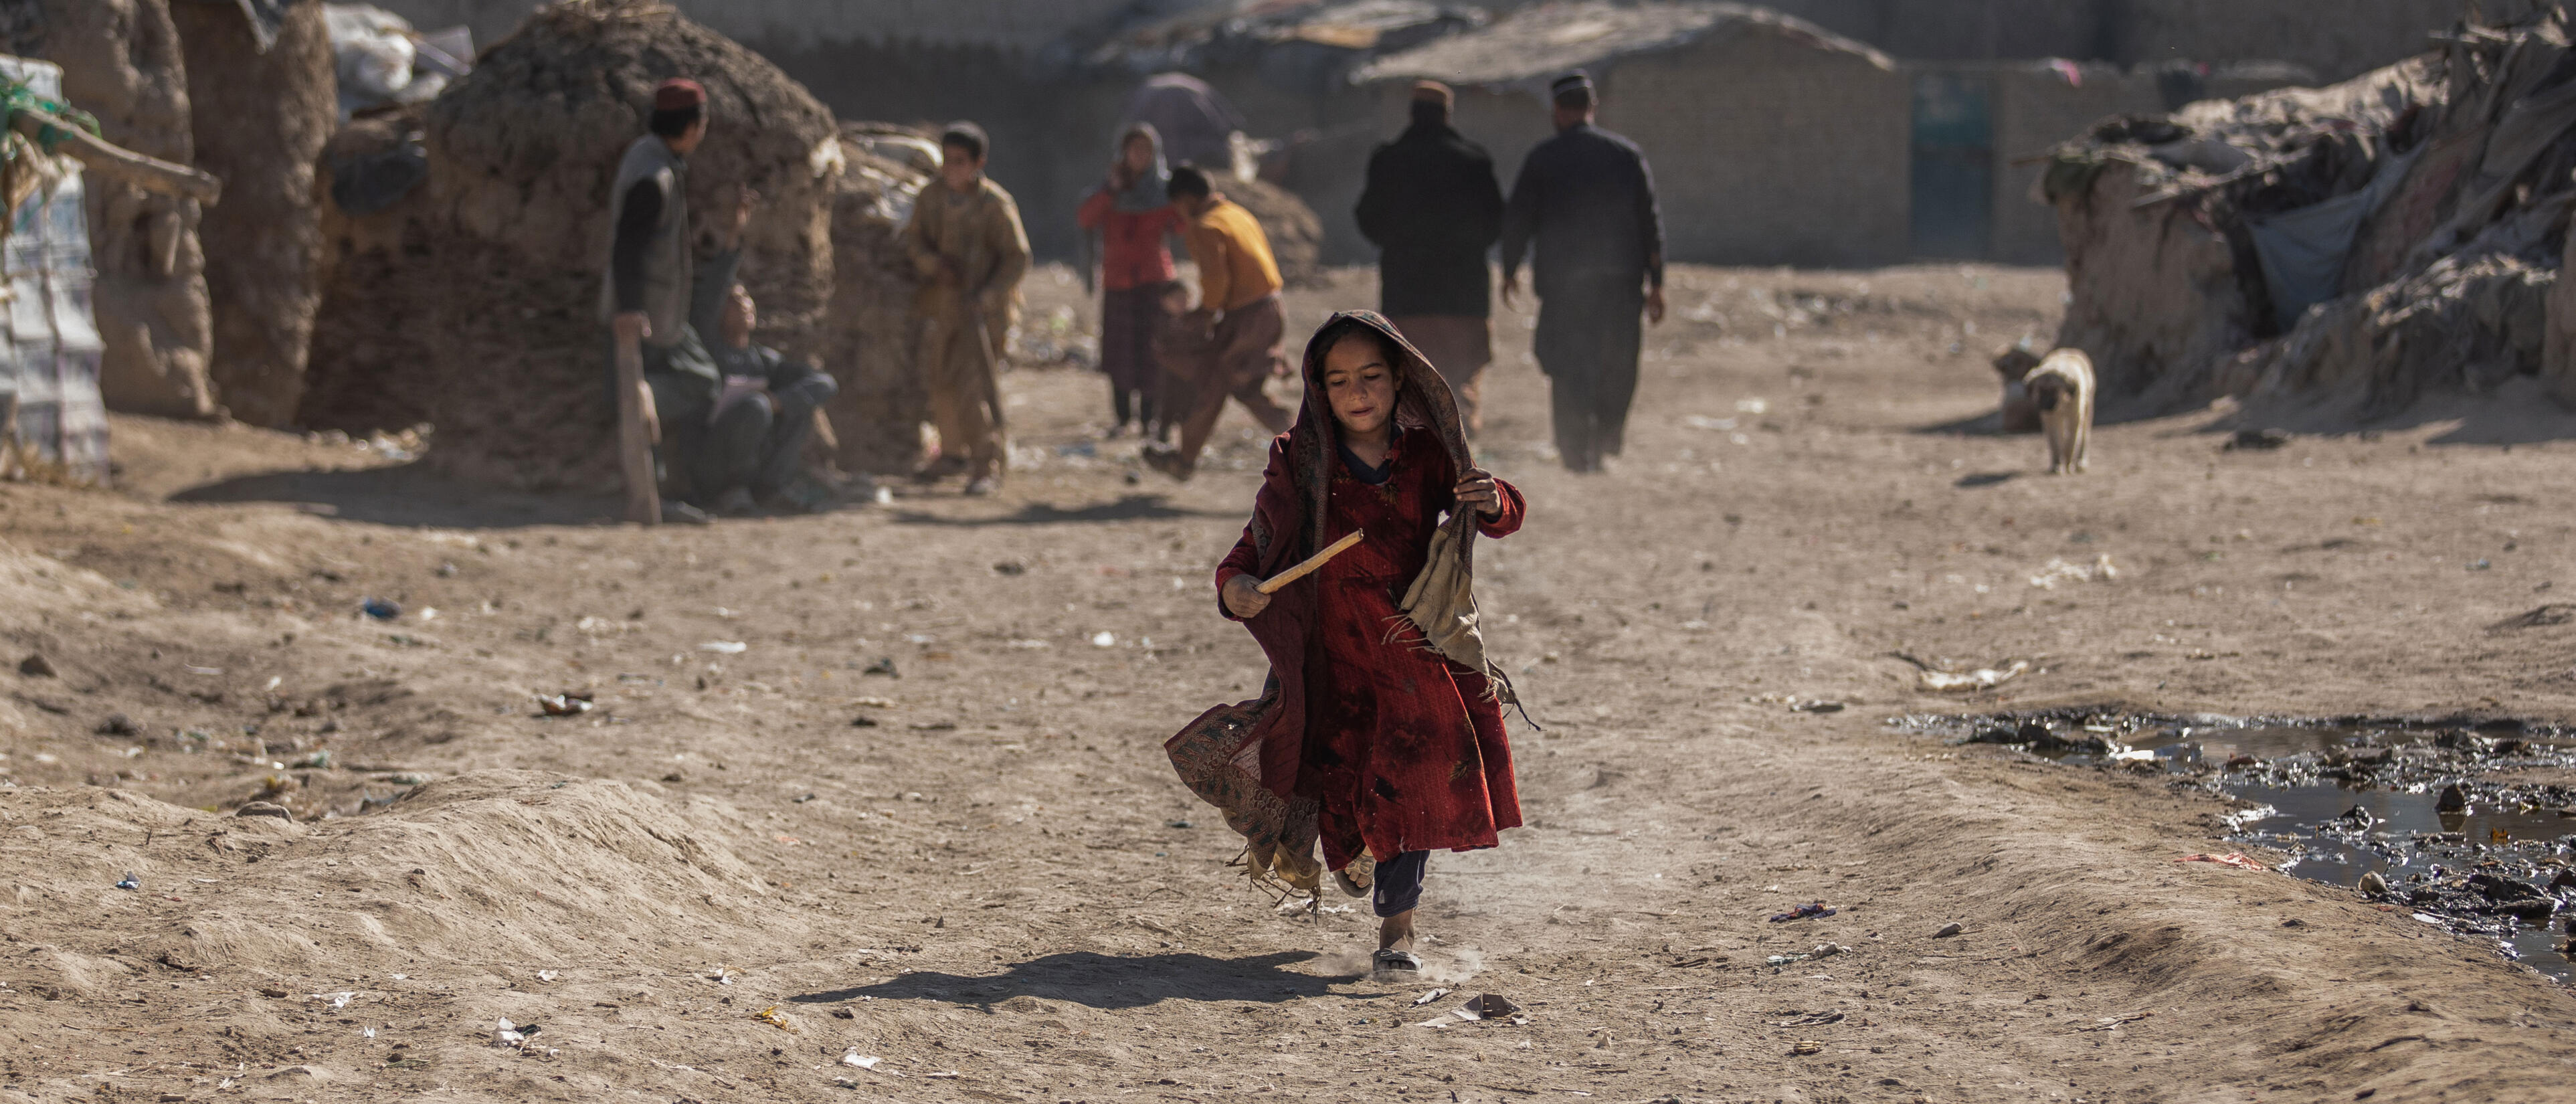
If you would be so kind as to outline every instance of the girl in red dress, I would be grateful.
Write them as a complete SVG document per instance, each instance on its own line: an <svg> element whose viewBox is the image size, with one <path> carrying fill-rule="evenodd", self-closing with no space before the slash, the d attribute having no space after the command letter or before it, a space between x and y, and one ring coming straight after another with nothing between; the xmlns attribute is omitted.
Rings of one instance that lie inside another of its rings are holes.
<svg viewBox="0 0 2576 1104"><path fill-rule="evenodd" d="M1418 579L1456 585L1459 609L1473 610L1464 590L1473 535L1501 538L1521 527L1525 503L1519 490L1472 466L1450 390L1433 367L1374 312L1337 314L1318 331L1306 351L1304 407L1292 431L1275 441L1250 525L1215 577L1226 616L1246 623L1271 660L1275 685L1253 725L1261 783L1294 808L1311 806L1325 861L1348 892L1370 892L1381 923L1379 970L1420 970L1413 948L1413 918L1429 851L1495 847L1498 831L1521 823L1495 674L1483 664L1473 625L1472 613L1426 629ZM1257 583L1357 530L1366 537L1313 574L1267 596ZM1441 532L1449 516L1472 511L1473 527L1461 519Z"/></svg>

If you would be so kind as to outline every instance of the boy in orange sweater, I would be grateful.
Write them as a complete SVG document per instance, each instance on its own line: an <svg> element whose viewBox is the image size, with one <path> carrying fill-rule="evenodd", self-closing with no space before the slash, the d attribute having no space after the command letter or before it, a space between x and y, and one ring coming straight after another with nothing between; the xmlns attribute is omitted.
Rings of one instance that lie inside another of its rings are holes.
<svg viewBox="0 0 2576 1104"><path fill-rule="evenodd" d="M1201 303L1180 322L1208 337L1185 371L1195 384L1193 404L1182 419L1179 448L1148 448L1142 456L1146 464L1179 480L1189 479L1229 395L1236 399L1272 434L1288 430L1292 416L1262 391L1266 378L1286 375L1288 365L1282 350L1284 318L1279 292L1283 284L1265 233L1251 213L1213 190L1204 172L1186 164L1173 170L1168 195L1187 223L1187 247L1200 272Z"/></svg>

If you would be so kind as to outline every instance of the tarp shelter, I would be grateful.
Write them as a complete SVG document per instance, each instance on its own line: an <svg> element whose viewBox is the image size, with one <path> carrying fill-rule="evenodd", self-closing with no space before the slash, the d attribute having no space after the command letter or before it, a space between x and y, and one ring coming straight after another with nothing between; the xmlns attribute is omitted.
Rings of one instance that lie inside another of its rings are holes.
<svg viewBox="0 0 2576 1104"><path fill-rule="evenodd" d="M57 185L40 189L16 206L4 251L0 249L0 278L6 281L7 302L0 314L0 410L15 409L14 424L6 427L14 455L0 457L0 473L24 468L81 483L104 481L108 473L108 430L99 383L102 344L91 314L92 267L85 217L85 196L79 171L65 163ZM0 55L0 76L24 84L46 99L61 98L62 69L52 63Z"/></svg>

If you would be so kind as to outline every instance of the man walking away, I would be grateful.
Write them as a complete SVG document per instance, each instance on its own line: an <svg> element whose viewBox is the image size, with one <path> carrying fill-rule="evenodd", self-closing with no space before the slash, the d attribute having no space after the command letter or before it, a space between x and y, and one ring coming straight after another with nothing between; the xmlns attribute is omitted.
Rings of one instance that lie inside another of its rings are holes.
<svg viewBox="0 0 2576 1104"><path fill-rule="evenodd" d="M1502 233L1503 301L1512 306L1520 263L1535 245L1533 288L1541 302L1534 349L1542 371L1550 378L1554 433L1564 463L1572 472L1599 472L1604 458L1620 454L1626 420L1636 385L1641 338L1640 315L1659 325L1665 312L1662 225L1650 168L1635 143L1595 125L1596 89L1588 75L1577 71L1551 84L1556 135L1534 147L1525 160L1507 205Z"/></svg>
<svg viewBox="0 0 2576 1104"><path fill-rule="evenodd" d="M1150 447L1142 454L1145 464L1179 480L1188 480L1230 395L1272 434L1288 431L1292 415L1263 393L1265 379L1288 371L1283 353L1284 317L1279 293L1283 283L1264 231L1251 213L1212 189L1207 175L1193 165L1175 168L1168 190L1172 202L1188 222L1187 247L1201 274L1201 304L1174 324L1194 336L1205 334L1186 372L1194 382L1192 405L1183 422L1178 450Z"/></svg>
<svg viewBox="0 0 2576 1104"><path fill-rule="evenodd" d="M986 495L997 490L1008 460L997 372L1018 301L1018 285L1030 265L1029 245L1012 196L984 175L990 143L983 129L970 122L957 122L943 131L941 183L922 192L904 232L904 244L924 284L916 296L913 312L920 335L919 366L940 440L940 453L915 476L927 482L960 472L968 476L967 495Z"/></svg>
<svg viewBox="0 0 2576 1104"><path fill-rule="evenodd" d="M1454 95L1446 85L1424 80L1413 87L1410 127L1393 142L1380 146L1369 161L1366 185L1355 212L1361 233L1380 248L1381 311L1436 367L1455 393L1464 431L1472 439L1480 429L1480 375L1491 361L1490 288L1487 254L1500 234L1504 202L1490 154L1450 126Z"/></svg>
<svg viewBox="0 0 2576 1104"><path fill-rule="evenodd" d="M619 421L621 462L627 486L629 520L653 525L665 516L704 524L708 515L683 503L661 503L652 445L658 444L681 498L695 494L686 477L687 459L697 454L722 385L719 370L689 320L693 262L686 205L686 156L702 143L708 128L705 90L696 82L675 77L656 87L647 134L630 145L619 164L612 191L610 264L601 292L601 316L611 325L610 376Z"/></svg>

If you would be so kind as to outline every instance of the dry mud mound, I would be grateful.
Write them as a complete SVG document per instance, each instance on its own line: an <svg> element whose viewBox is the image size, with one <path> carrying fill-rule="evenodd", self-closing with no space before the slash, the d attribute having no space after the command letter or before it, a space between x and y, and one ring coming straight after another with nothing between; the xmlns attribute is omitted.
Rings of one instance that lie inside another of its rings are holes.
<svg viewBox="0 0 2576 1104"><path fill-rule="evenodd" d="M605 328L596 316L613 176L623 149L644 132L652 87L670 76L689 76L707 85L713 122L707 142L692 155L688 194L702 255L712 249L739 186L757 190L762 204L744 238L743 278L761 305L762 341L809 359L824 347L823 317L832 289L831 216L840 157L833 119L809 93L760 56L654 2L577 0L545 8L480 58L477 68L430 105L421 131L429 172L416 212L399 205L360 218L380 223L375 232L350 235L354 256L380 250L381 258L342 269L324 330L364 327L370 338L352 350L317 348L335 395L316 415L335 422L358 405L352 389L420 396L418 416L439 426L435 463L458 475L530 488L611 486L615 479L604 375Z"/></svg>
<svg viewBox="0 0 2576 1104"><path fill-rule="evenodd" d="M220 815L104 788L0 790L0 878L8 883L12 988L29 998L0 1009L0 1027L25 1039L46 1023L80 1022L86 1030L151 1031L155 1052L120 1075L121 1090L210 1088L190 1076L258 1062L237 1077L259 1088L353 1087L435 1066L440 1077L514 1077L522 1062L551 1058L543 1034L527 1049L493 1045L498 1019L564 1026L575 1010L609 1021L619 1007L731 993L712 980L754 946L800 945L804 932L727 840L757 838L745 817L714 800L669 797L651 783L627 784L497 770L429 784L378 815L308 824L272 815ZM660 1035L608 1026L585 1037L582 1062L647 1065ZM788 1036L740 1012L744 1041ZM15 1087L43 1100L73 1086L31 1083ZM189 1019L203 1029L170 1034L158 1026Z"/></svg>
<svg viewBox="0 0 2576 1104"><path fill-rule="evenodd" d="M243 5L185 1L169 6L184 48L196 165L224 181L223 197L200 222L214 326L211 369L218 401L240 420L273 428L292 424L301 398L319 292L317 267L320 243L312 164L336 123L334 64L319 0L289 0L273 43L262 47Z"/></svg>
<svg viewBox="0 0 2576 1104"><path fill-rule="evenodd" d="M2391 415L2436 392L2481 394L2534 375L2562 398L2576 398L2576 341L2564 337L2570 311L2553 311L2576 179L2576 54L2555 22L2504 28L2467 26L2439 50L2325 89L2287 89L2237 100L2197 102L2170 116L2112 118L2056 152L2042 187L2058 209L2073 299L2059 341L2092 354L2114 410L2143 415L2193 407L2222 396L2259 397L2361 420Z"/></svg>

